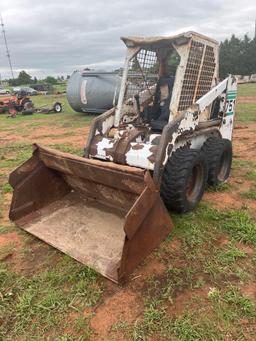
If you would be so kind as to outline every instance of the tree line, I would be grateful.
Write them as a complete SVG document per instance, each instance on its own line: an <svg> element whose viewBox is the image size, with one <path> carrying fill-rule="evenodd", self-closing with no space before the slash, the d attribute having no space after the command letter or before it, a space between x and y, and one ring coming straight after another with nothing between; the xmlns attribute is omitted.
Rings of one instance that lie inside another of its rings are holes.
<svg viewBox="0 0 256 341"><path fill-rule="evenodd" d="M256 36L254 39L250 39L246 34L241 40L233 34L230 39L223 40L220 45L220 77L225 78L228 74L241 75L247 75L256 74Z"/></svg>
<svg viewBox="0 0 256 341"><path fill-rule="evenodd" d="M56 78L52 76L49 76L42 80L38 80L36 77L32 78L26 71L22 70L19 74L17 78L11 79L10 78L8 82L10 86L13 86L26 85L30 84L31 86L32 84L45 83L55 85L59 82L61 82L65 81L64 75Z"/></svg>

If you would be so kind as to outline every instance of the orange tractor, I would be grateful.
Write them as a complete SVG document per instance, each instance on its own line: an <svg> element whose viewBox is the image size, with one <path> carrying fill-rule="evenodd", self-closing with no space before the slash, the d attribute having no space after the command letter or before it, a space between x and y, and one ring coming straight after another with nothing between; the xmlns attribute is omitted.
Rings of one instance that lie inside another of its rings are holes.
<svg viewBox="0 0 256 341"><path fill-rule="evenodd" d="M3 113L9 113L8 117L9 117L15 118L19 112L23 115L31 115L36 112L37 113L48 113L52 112L59 113L62 111L62 105L59 101L55 103L50 107L43 106L39 108L35 108L33 103L30 99L30 98L25 95L21 93L17 95L11 95L1 96L0 99L0 114Z"/></svg>
<svg viewBox="0 0 256 341"><path fill-rule="evenodd" d="M19 111L20 112L21 112L30 107L32 107L32 103L30 99L26 96L20 95L7 95L5 96L1 96L0 99L0 114L3 113L9 113L9 115L15 117Z"/></svg>

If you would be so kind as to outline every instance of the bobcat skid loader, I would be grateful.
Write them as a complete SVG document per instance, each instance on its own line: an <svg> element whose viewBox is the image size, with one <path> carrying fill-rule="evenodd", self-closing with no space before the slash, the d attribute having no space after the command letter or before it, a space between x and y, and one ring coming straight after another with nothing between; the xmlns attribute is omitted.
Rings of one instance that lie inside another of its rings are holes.
<svg viewBox="0 0 256 341"><path fill-rule="evenodd" d="M164 240L171 230L172 224L167 208L180 212L192 210L198 203L202 197L206 184L215 185L228 179L232 158L232 147L231 142L235 108L236 92L236 79L231 76L220 82L218 76L218 42L193 32L189 32L175 36L142 38L134 37L122 38L127 47L127 53L124 65L120 92L117 106L95 118L92 123L83 158L34 144L33 156L10 174L10 183L14 189L9 218L25 230L96 270L106 277L117 283L126 278L143 259Z"/></svg>

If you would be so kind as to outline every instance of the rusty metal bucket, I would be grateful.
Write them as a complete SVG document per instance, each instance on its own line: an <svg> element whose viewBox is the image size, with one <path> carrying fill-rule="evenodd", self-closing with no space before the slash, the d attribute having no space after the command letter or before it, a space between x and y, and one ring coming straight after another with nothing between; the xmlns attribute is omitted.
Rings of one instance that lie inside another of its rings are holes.
<svg viewBox="0 0 256 341"><path fill-rule="evenodd" d="M170 231L172 222L149 172L136 168L102 161L83 158L36 145L34 145L33 156L10 174L9 181L14 190L9 216L20 227L81 262L93 268L104 276L115 282L120 282L156 247L166 238Z"/></svg>

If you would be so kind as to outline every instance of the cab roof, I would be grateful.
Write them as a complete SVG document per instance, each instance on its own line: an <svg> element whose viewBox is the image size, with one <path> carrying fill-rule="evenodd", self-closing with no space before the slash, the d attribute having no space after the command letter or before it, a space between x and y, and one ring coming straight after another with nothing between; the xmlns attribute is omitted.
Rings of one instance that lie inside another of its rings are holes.
<svg viewBox="0 0 256 341"><path fill-rule="evenodd" d="M217 41L201 34L192 31L188 31L190 32L187 32L172 36L164 36L142 37L138 37L134 36L128 37L120 37L128 48L139 47L149 47L153 49L156 48L164 47L169 46L174 43L176 45L182 45L186 44L193 38L196 40L205 41L211 44L211 45L215 45L218 46L219 44Z"/></svg>

